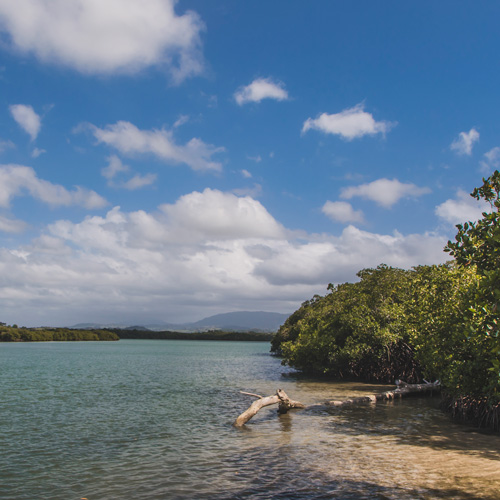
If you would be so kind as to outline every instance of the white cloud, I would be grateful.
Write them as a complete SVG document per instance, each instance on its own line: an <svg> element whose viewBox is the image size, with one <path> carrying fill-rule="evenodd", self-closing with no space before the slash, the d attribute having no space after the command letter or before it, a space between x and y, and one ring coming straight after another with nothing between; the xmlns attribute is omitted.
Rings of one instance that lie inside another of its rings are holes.
<svg viewBox="0 0 500 500"><path fill-rule="evenodd" d="M383 178L370 183L344 188L341 193L340 197L344 199L350 199L357 196L374 201L379 205L385 208L390 208L402 198L415 198L430 193L430 189L425 187L421 188L411 183L402 183L396 179L391 180Z"/></svg>
<svg viewBox="0 0 500 500"><path fill-rule="evenodd" d="M257 183L255 183L253 187L248 188L244 188L234 189L231 191L238 196L249 196L252 198L257 198L261 196L262 194L262 185Z"/></svg>
<svg viewBox="0 0 500 500"><path fill-rule="evenodd" d="M14 148L15 146L13 142L9 140L3 141L5 140L0 140L0 153L6 150L7 149Z"/></svg>
<svg viewBox="0 0 500 500"><path fill-rule="evenodd" d="M259 102L265 99L274 99L280 101L288 99L288 92L286 91L282 82L276 82L269 78L261 78L253 80L253 82L246 86L241 87L235 92L234 97L236 101L240 106L246 103L253 102Z"/></svg>
<svg viewBox="0 0 500 500"><path fill-rule="evenodd" d="M480 168L483 173L490 175L494 169L500 169L500 147L495 147L491 149L491 150L484 154L485 160L480 162Z"/></svg>
<svg viewBox="0 0 500 500"><path fill-rule="evenodd" d="M500 167L500 147L495 147L486 153L484 155L492 166L495 167Z"/></svg>
<svg viewBox="0 0 500 500"><path fill-rule="evenodd" d="M104 216L87 217L79 222L57 220L29 245L12 249L0 248L1 302L13 317L21 317L25 324L77 323L91 317L96 321L147 321L154 317L172 322L196 319L225 310L268 310L290 312L316 293L326 294L326 284L355 280L355 273L365 267L372 267L382 263L407 268L414 265L443 262L448 256L441 251L448 238L433 234L385 235L366 232L349 225L338 237L293 232L286 229L255 199L207 189L180 197L175 203L163 205L155 212L138 211L126 213L116 206Z"/></svg>
<svg viewBox="0 0 500 500"><path fill-rule="evenodd" d="M252 178L252 174L247 170L242 168L241 173L244 178Z"/></svg>
<svg viewBox="0 0 500 500"><path fill-rule="evenodd" d="M273 255L256 266L256 273L265 276L267 283L282 286L304 284L314 284L328 281L336 283L354 280L355 272L367 267L374 267L381 263L404 268L409 268L414 265L436 263L446 261L446 256L442 251L445 241L443 237L429 233L404 235L396 232L390 236L363 231L353 226L347 226L339 237L309 238L309 241L299 243L291 241L281 242L273 247Z"/></svg>
<svg viewBox="0 0 500 500"><path fill-rule="evenodd" d="M103 176L110 181L117 175L120 173L125 173L130 171L130 167L123 164L119 157L115 155L111 155L108 159L108 165L101 170Z"/></svg>
<svg viewBox="0 0 500 500"><path fill-rule="evenodd" d="M108 180L108 185L115 188L121 188L129 190L135 190L152 184L156 181L157 177L155 174L149 174L143 175L137 174L126 181L122 180L116 181L116 177L122 174L125 174L131 171L130 167L128 165L124 165L120 159L115 155L111 155L108 159L108 165L101 170L102 175Z"/></svg>
<svg viewBox="0 0 500 500"><path fill-rule="evenodd" d="M122 187L128 190L133 190L141 188L152 184L156 181L157 177L155 174L150 173L145 175L136 174L130 179L123 183L121 187Z"/></svg>
<svg viewBox="0 0 500 500"><path fill-rule="evenodd" d="M13 219L0 215L0 231L11 233L21 233L26 229L27 225L24 221Z"/></svg>
<svg viewBox="0 0 500 500"><path fill-rule="evenodd" d="M302 134L312 129L329 134L339 135L344 139L349 141L367 135L384 134L397 124L383 121L376 122L371 113L365 112L363 104L359 104L351 108L347 109L335 114L331 114L323 113L314 119L309 118L303 123Z"/></svg>
<svg viewBox="0 0 500 500"><path fill-rule="evenodd" d="M262 157L259 155L258 155L254 157L250 156L247 156L247 159L253 161L257 163L260 163L262 161Z"/></svg>
<svg viewBox="0 0 500 500"><path fill-rule="evenodd" d="M28 192L32 197L52 206L66 206L75 205L90 209L102 208L107 204L106 200L95 192L77 186L73 191L69 191L61 185L53 184L48 181L38 178L35 171L30 167L18 165L0 165L0 207L8 208L12 198L23 194L24 192Z"/></svg>
<svg viewBox="0 0 500 500"><path fill-rule="evenodd" d="M35 112L31 106L27 105L19 104L9 106L10 113L14 119L23 130L30 135L32 141L36 139L40 130L41 126L41 119L39 115Z"/></svg>
<svg viewBox="0 0 500 500"><path fill-rule="evenodd" d="M33 55L43 62L59 64L73 68L80 72L88 74L134 73L147 67L156 65L167 69L176 83L189 76L199 74L203 68L200 34L204 26L198 15L191 10L180 16L174 12L175 0L148 0L146 4L133 0L15 0L0 0L0 29L8 33L12 45L17 51Z"/></svg>
<svg viewBox="0 0 500 500"><path fill-rule="evenodd" d="M119 120L116 124L108 125L103 129L90 125L85 125L77 127L76 131L89 127L98 142L106 144L113 147L123 154L128 155L151 154L168 163L179 164L186 164L194 170L211 170L220 171L222 167L221 163L213 160L212 156L225 150L223 147L216 147L206 143L195 137L184 145L176 144L171 131L163 130L141 130L131 123Z"/></svg>
<svg viewBox="0 0 500 500"><path fill-rule="evenodd" d="M450 145L450 149L460 155L471 155L474 143L478 141L480 136L479 132L473 128L468 132L461 132L456 140Z"/></svg>
<svg viewBox="0 0 500 500"><path fill-rule="evenodd" d="M31 154L32 158L38 158L41 154L46 153L46 150L38 148L35 147L32 152Z"/></svg>
<svg viewBox="0 0 500 500"><path fill-rule="evenodd" d="M361 210L355 211L350 203L346 202L336 201L338 202L327 201L322 208L322 212L330 218L335 221L343 223L356 223L354 222L363 223L364 221L364 216Z"/></svg>
<svg viewBox="0 0 500 500"><path fill-rule="evenodd" d="M189 121L189 116L187 115L180 115L180 116L176 121L173 126L173 128L177 128L180 127Z"/></svg>
<svg viewBox="0 0 500 500"><path fill-rule="evenodd" d="M267 238L278 238L283 236L283 229L267 211L261 203L248 196L241 197L231 193L226 193L208 188L201 192L194 192L183 196L173 205L161 205L161 209L171 220L175 221L179 234L192 235L204 235L209 238L224 239L235 239L256 237Z"/></svg>
<svg viewBox="0 0 500 500"><path fill-rule="evenodd" d="M437 206L435 210L436 215L445 221L453 225L460 224L469 221L476 221L481 218L483 212L490 212L491 208L489 204L483 200L481 201L476 200L464 191L459 189L457 192L455 199L450 199Z"/></svg>

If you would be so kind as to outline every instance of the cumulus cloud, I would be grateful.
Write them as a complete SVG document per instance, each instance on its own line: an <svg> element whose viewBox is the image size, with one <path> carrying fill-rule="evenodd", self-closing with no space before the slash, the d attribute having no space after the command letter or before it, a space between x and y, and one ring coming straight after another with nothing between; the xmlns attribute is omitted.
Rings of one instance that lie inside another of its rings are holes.
<svg viewBox="0 0 500 500"><path fill-rule="evenodd" d="M129 172L130 168L129 166L123 164L119 157L115 155L111 155L108 159L108 165L101 170L103 176L110 181L117 175L121 173Z"/></svg>
<svg viewBox="0 0 500 500"><path fill-rule="evenodd" d="M102 175L108 180L108 185L117 188L123 188L129 190L135 190L152 184L156 181L157 177L156 175L151 173L144 175L137 174L127 180L116 180L116 177L130 172L131 170L129 166L122 163L119 157L112 155L108 159L108 165L101 170Z"/></svg>
<svg viewBox="0 0 500 500"><path fill-rule="evenodd" d="M261 203L248 196L240 196L207 188L202 192L194 192L183 196L173 205L163 205L159 208L174 222L178 232L187 235L204 235L209 238L224 239L233 239L259 237L264 238L278 238L284 236L283 228L267 211Z"/></svg>
<svg viewBox="0 0 500 500"><path fill-rule="evenodd" d="M177 164L186 164L194 170L211 170L220 171L222 167L221 163L213 160L212 156L225 150L223 147L216 147L206 143L195 137L184 145L180 145L175 142L172 132L167 130L141 130L131 123L124 121L118 121L117 123L109 125L102 129L90 124L85 124L77 127L76 131L86 128L90 129L99 143L104 143L114 148L123 154L131 156L143 154L151 154L168 163Z"/></svg>
<svg viewBox="0 0 500 500"><path fill-rule="evenodd" d="M364 221L364 216L361 210L355 211L350 203L346 202L336 201L338 202L327 201L322 208L322 212L330 218L335 221L343 223L356 223L354 222L363 223Z"/></svg>
<svg viewBox="0 0 500 500"><path fill-rule="evenodd" d="M150 66L159 66L167 69L176 83L203 70L200 33L204 30L204 25L196 13L189 11L182 15L175 14L175 0L148 0L147 4L133 0L27 0L0 0L0 29L8 34L13 48L21 53L32 54L43 62L64 65L86 74L134 73Z"/></svg>
<svg viewBox="0 0 500 500"><path fill-rule="evenodd" d="M90 216L78 222L59 220L50 225L32 244L12 249L0 248L1 302L11 315L22 314L25 324L57 324L82 321L89 317L97 321L147 321L152 317L170 321L182 321L199 318L225 310L268 310L291 312L306 299L317 293L325 294L327 284L355 280L355 273L364 267L372 267L381 263L408 268L413 265L442 262L448 257L441 251L448 238L431 234L404 235L397 233L389 235L370 233L348 225L339 236L296 233L284 228L257 200L215 190L185 194L174 203L162 205L154 212L143 211L125 212L116 206L104 216Z"/></svg>
<svg viewBox="0 0 500 500"><path fill-rule="evenodd" d="M473 128L468 132L461 132L456 140L450 145L450 149L460 155L466 155L471 156L472 152L473 145L479 140L480 136L479 132Z"/></svg>
<svg viewBox="0 0 500 500"><path fill-rule="evenodd" d="M156 182L157 177L156 174L148 173L150 174L143 175L137 174L128 180L122 183L121 187L122 187L128 190L132 190L139 189L143 187L148 186Z"/></svg>
<svg viewBox="0 0 500 500"><path fill-rule="evenodd" d="M442 250L445 242L443 237L429 233L404 235L396 232L390 236L363 231L353 226L347 226L339 237L315 238L300 243L291 241L283 242L274 246L273 256L259 263L256 268L257 273L265 277L267 282L275 285L308 284L312 285L326 280L336 283L354 280L355 273L363 268L376 266L381 263L404 268L408 268L414 265L442 262L447 259Z"/></svg>
<svg viewBox="0 0 500 500"><path fill-rule="evenodd" d="M236 101L240 106L250 102L259 102L265 99L272 99L280 101L288 99L288 94L283 83L274 81L270 78L261 78L253 80L253 82L246 86L241 87L235 92L234 97Z"/></svg>
<svg viewBox="0 0 500 500"><path fill-rule="evenodd" d="M14 119L23 130L30 135L32 141L36 139L40 130L41 126L41 119L39 115L35 112L31 106L27 105L19 104L9 106L10 113Z"/></svg>
<svg viewBox="0 0 500 500"><path fill-rule="evenodd" d="M484 154L484 155L490 164L494 167L500 167L500 147L496 147Z"/></svg>
<svg viewBox="0 0 500 500"><path fill-rule="evenodd" d="M489 204L483 200L476 200L464 191L459 189L456 194L455 199L450 199L437 206L435 210L436 215L448 223L453 225L462 224L468 221L476 221L481 218L483 212L490 212L491 208Z"/></svg>
<svg viewBox="0 0 500 500"><path fill-rule="evenodd" d="M316 118L308 118L304 123L302 129L302 134L312 129L329 134L339 135L344 139L349 141L367 135L385 134L397 124L385 121L376 121L370 113L364 111L364 106L362 103L353 107L334 114L323 113Z"/></svg>
<svg viewBox="0 0 500 500"><path fill-rule="evenodd" d="M494 169L500 169L500 147L495 147L483 155L485 159L480 162L480 168L483 173L490 175Z"/></svg>
<svg viewBox="0 0 500 500"><path fill-rule="evenodd" d="M26 229L27 225L24 221L14 219L4 216L0 215L0 231L10 233L21 233Z"/></svg>
<svg viewBox="0 0 500 500"><path fill-rule="evenodd" d="M375 181L357 186L347 187L342 190L340 197L344 199L350 199L357 196L374 201L379 205L385 208L390 208L402 198L415 198L431 192L429 188L425 187L419 187L411 183L402 183L396 179L391 180L384 178Z"/></svg>
<svg viewBox="0 0 500 500"><path fill-rule="evenodd" d="M12 198L22 195L26 192L34 198L52 206L68 206L75 205L90 209L102 208L107 204L106 200L95 192L78 186L74 190L70 191L60 185L54 184L48 181L38 178L35 171L30 167L18 165L0 165L0 207L8 208Z"/></svg>

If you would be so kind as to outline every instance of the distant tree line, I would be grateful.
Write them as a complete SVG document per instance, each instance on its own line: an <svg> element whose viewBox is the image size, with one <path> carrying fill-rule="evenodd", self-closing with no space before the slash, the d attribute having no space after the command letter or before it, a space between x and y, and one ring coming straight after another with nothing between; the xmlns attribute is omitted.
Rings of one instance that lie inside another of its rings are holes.
<svg viewBox="0 0 500 500"><path fill-rule="evenodd" d="M29 342L52 341L116 341L120 338L113 332L106 330L74 330L63 328L33 328L17 327L17 325L9 326L0 323L0 342Z"/></svg>
<svg viewBox="0 0 500 500"><path fill-rule="evenodd" d="M164 331L137 330L129 329L111 329L110 331L114 333L121 339L150 339L173 340L207 340L246 341L269 341L273 338L273 334L261 332L244 332L230 331L212 330L204 332L186 332Z"/></svg>
<svg viewBox="0 0 500 500"><path fill-rule="evenodd" d="M441 380L453 412L464 419L485 423L494 428L500 428L500 201L500 175L497 171L483 182L483 186L474 190L472 197L490 202L492 213L483 213L483 218L477 222L460 225L454 242L449 242L445 249L455 260L444 265L421 266L406 270L381 265L374 269L364 269L358 273L359 282L327 286L330 293L325 296L316 296L305 302L279 329L271 343L271 351L284 357L283 362L304 372L332 377L393 383L396 378L418 383L423 378Z"/></svg>
<svg viewBox="0 0 500 500"><path fill-rule="evenodd" d="M19 327L15 325L9 326L4 323L0 322L0 342L22 342L45 341L114 341L122 339L152 339L175 340L216 340L239 341L264 341L268 342L273 338L273 334L259 331L231 331L213 330L201 332L154 331L143 329L104 329L94 330L41 327L33 328Z"/></svg>

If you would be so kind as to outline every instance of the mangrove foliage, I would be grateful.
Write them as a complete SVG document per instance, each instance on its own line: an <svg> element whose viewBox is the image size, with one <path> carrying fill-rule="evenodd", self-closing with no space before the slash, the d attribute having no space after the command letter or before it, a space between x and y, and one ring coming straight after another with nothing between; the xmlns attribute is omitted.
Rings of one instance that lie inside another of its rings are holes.
<svg viewBox="0 0 500 500"><path fill-rule="evenodd" d="M284 363L304 372L332 377L391 383L398 379L413 383L426 379L431 380L439 379L450 398L450 405L456 414L468 415L477 421L487 419L488 425L498 429L500 416L500 337L499 333L500 273L500 175L498 170L470 195L490 203L491 210L483 212L481 220L458 225L455 241L449 241L445 249L455 259L443 265L419 266L407 270L381 265L376 268L360 270L356 283L329 284L327 295L314 297L304 303L280 328L272 340L271 351L282 356Z"/></svg>

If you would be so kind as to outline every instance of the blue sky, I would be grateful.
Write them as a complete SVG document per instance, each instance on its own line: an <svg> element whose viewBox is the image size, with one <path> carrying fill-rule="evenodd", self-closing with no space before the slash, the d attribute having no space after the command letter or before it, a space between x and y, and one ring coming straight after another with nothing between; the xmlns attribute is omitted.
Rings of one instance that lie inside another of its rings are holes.
<svg viewBox="0 0 500 500"><path fill-rule="evenodd" d="M294 1L267 2L136 0L0 0L0 321L28 325L68 325L80 322L183 322L237 309L291 312L312 295L326 293L327 284L355 280L356 271L383 263L406 268L445 261L444 244L456 234L455 223L477 219L483 209L467 194L500 165L498 2Z"/></svg>

